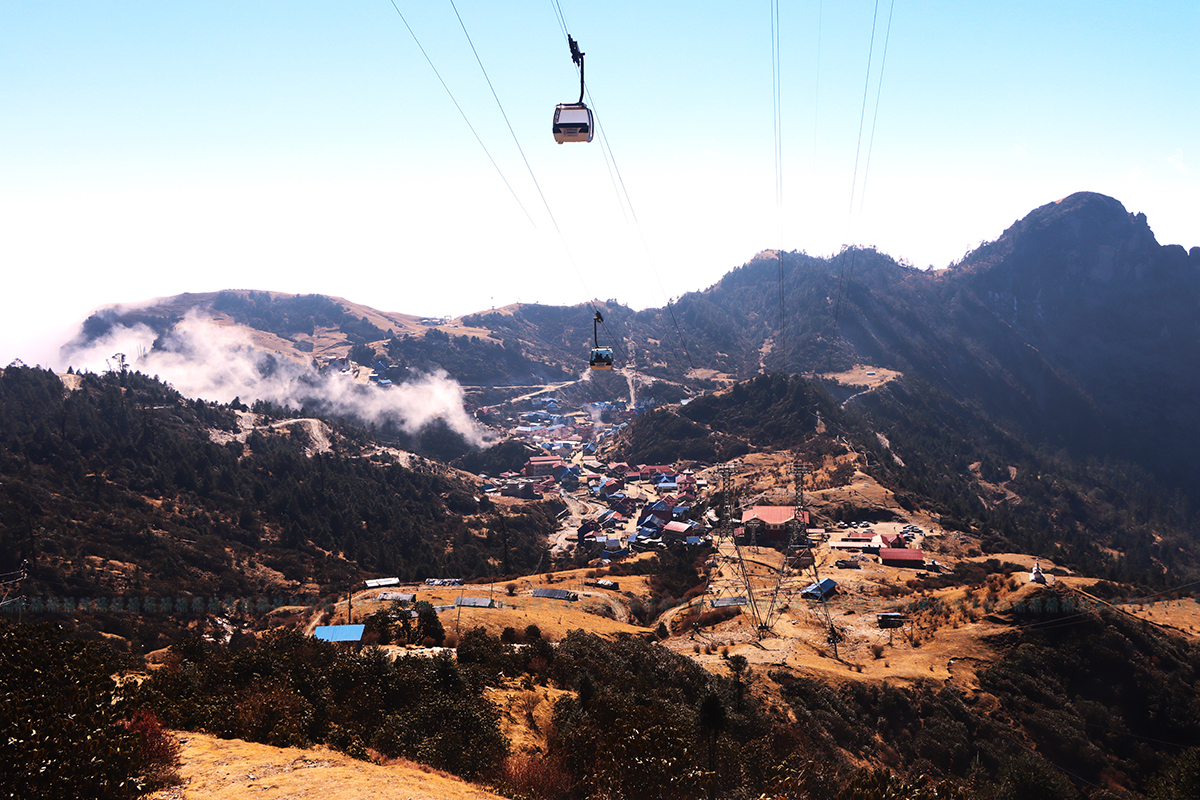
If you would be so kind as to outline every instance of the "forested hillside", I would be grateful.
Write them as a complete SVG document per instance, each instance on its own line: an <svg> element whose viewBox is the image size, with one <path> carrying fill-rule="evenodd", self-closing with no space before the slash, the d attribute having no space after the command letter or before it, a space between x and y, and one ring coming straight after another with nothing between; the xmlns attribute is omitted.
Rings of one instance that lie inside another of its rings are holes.
<svg viewBox="0 0 1200 800"><path fill-rule="evenodd" d="M323 592L365 574L397 575L408 579L450 575L464 577L493 573L506 557L514 570L534 569L542 554L542 539L553 524L553 511L534 504L506 517L508 553L492 536L497 511L481 508L471 484L433 472L410 470L386 456L362 458L363 432L343 427L328 452L306 455L310 442L303 425L251 431L245 443L216 444L209 432L238 430L235 408L185 398L152 378L133 372L76 375L79 388L70 392L53 372L11 366L0 375L0 571L13 570L26 558L33 569L26 593L77 597L119 593L212 596Z"/></svg>

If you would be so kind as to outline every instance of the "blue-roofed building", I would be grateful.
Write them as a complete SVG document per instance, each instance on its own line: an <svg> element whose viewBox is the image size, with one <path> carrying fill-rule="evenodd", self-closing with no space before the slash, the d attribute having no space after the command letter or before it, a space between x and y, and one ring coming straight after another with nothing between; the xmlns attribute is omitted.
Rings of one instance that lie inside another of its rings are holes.
<svg viewBox="0 0 1200 800"><path fill-rule="evenodd" d="M836 593L837 589L837 583L831 578L824 578L817 582L812 583L800 593L802 598L812 600L822 600Z"/></svg>
<svg viewBox="0 0 1200 800"><path fill-rule="evenodd" d="M361 641L365 628L364 624L349 624L347 625L317 626L314 630L314 637L320 640L334 642L350 642L357 643Z"/></svg>
<svg viewBox="0 0 1200 800"><path fill-rule="evenodd" d="M645 530L657 534L662 531L667 523L658 517L650 516L643 520L639 524L639 530Z"/></svg>

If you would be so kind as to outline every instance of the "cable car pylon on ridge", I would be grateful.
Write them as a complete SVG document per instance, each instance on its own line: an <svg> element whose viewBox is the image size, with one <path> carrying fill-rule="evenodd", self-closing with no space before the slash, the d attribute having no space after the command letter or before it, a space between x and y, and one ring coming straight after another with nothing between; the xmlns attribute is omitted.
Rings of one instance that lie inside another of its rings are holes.
<svg viewBox="0 0 1200 800"><path fill-rule="evenodd" d="M593 340L594 346L591 352L589 364L592 371L611 371L613 367L613 352L611 347L601 347L598 342L598 324L603 323L605 319L597 309L593 321Z"/></svg>
<svg viewBox="0 0 1200 800"><path fill-rule="evenodd" d="M555 109L552 130L556 142L560 144L567 142L592 142L594 129L592 112L584 102L584 53L580 51L577 42L568 35L568 40L573 62L580 67L580 99L575 103L558 104Z"/></svg>

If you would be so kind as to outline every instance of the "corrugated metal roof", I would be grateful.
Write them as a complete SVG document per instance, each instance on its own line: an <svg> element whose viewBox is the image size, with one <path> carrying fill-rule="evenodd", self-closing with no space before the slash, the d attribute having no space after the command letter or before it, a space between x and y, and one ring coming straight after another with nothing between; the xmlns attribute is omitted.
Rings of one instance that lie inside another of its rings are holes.
<svg viewBox="0 0 1200 800"><path fill-rule="evenodd" d="M546 598L573 601L579 599L576 593L561 589L542 588L538 588L533 591L533 597L542 597Z"/></svg>
<svg viewBox="0 0 1200 800"><path fill-rule="evenodd" d="M485 597L475 597L463 596L456 599L455 605L464 607L493 608L493 600Z"/></svg>
<svg viewBox="0 0 1200 800"><path fill-rule="evenodd" d="M397 577L391 577L389 578L384 578L368 580L364 581L367 588L375 588L392 585L398 585L401 580Z"/></svg>
<svg viewBox="0 0 1200 800"><path fill-rule="evenodd" d="M747 597L741 596L731 597L714 599L711 605L715 608L739 606L743 606L748 605Z"/></svg>
<svg viewBox="0 0 1200 800"><path fill-rule="evenodd" d="M416 593L387 592L383 592L378 595L376 599L383 602L414 602L416 597Z"/></svg>
<svg viewBox="0 0 1200 800"><path fill-rule="evenodd" d="M314 629L314 637L321 640L333 642L339 642L343 641L354 642L360 642L366 626L361 624L348 624L350 625L318 626Z"/></svg>

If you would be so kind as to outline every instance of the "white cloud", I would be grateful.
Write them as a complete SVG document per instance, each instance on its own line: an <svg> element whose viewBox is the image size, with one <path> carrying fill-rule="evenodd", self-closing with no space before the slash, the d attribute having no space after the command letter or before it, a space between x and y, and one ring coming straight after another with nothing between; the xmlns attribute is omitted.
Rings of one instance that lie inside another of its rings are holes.
<svg viewBox="0 0 1200 800"><path fill-rule="evenodd" d="M323 414L354 417L365 424L385 425L391 423L411 435L440 419L475 447L486 444L484 432L464 410L462 387L442 371L387 389L355 382L351 376L335 372L319 372L313 366L272 355L255 346L243 330L220 326L191 313L164 336L158 348L153 348L157 334L146 325L119 326L86 347L66 350L64 357L75 367L97 372L116 365L115 353L125 353L130 368L158 376L185 396L228 403L236 397L247 404L259 399L292 408L313 407Z"/></svg>

